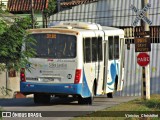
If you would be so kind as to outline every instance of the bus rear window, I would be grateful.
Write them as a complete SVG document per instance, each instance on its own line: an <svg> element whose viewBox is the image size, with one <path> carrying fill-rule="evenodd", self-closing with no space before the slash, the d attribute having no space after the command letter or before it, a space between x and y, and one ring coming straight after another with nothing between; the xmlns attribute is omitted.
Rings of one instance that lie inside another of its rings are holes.
<svg viewBox="0 0 160 120"><path fill-rule="evenodd" d="M55 58L59 59L64 58L64 59L71 58L75 58L76 56L76 36L70 35L61 34L49 33L42 33L38 34L30 34L31 37L36 40L36 45L31 45L32 48L35 49L36 53L36 57L41 58Z"/></svg>

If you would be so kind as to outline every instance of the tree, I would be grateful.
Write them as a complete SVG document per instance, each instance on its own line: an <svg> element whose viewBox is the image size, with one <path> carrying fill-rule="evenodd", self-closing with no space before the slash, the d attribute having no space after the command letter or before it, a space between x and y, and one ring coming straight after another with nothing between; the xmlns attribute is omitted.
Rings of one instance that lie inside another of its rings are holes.
<svg viewBox="0 0 160 120"><path fill-rule="evenodd" d="M0 19L0 30L0 35L4 32L6 27L7 27L7 25L4 21ZM2 10L3 5L0 3L0 17L1 19L2 14L5 14L5 11Z"/></svg>
<svg viewBox="0 0 160 120"><path fill-rule="evenodd" d="M0 35L4 32L7 27L6 23L4 21L0 20Z"/></svg>
<svg viewBox="0 0 160 120"><path fill-rule="evenodd" d="M42 14L43 14L43 27L47 27L47 25L48 17L49 17L56 12L56 4L57 4L56 0L49 0L48 7L48 8L44 10Z"/></svg>
<svg viewBox="0 0 160 120"><path fill-rule="evenodd" d="M44 14L48 17L55 13L56 9L56 4L57 4L56 0L49 0L48 7L48 8L44 10Z"/></svg>
<svg viewBox="0 0 160 120"><path fill-rule="evenodd" d="M15 70L19 70L20 67L25 67L25 66L28 62L28 58L33 56L35 53L33 49L29 47L27 51L21 51L22 46L23 48L23 43L26 42L31 42L29 43L34 44L34 40L30 38L26 39L23 38L28 35L26 29L31 28L31 19L32 18L28 17L22 19L17 19L11 26L6 28L4 32L0 35L0 62L6 64L6 66L5 68L9 69L11 68Z"/></svg>

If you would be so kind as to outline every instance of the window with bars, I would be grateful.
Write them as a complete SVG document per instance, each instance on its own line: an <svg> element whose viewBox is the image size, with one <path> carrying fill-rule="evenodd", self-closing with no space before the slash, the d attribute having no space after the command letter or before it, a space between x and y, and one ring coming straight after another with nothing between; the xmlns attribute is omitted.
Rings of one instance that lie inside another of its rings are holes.
<svg viewBox="0 0 160 120"><path fill-rule="evenodd" d="M101 61L102 59L102 37L86 37L88 38L84 38L83 42L84 54L84 62L88 63L91 62Z"/></svg>
<svg viewBox="0 0 160 120"><path fill-rule="evenodd" d="M120 48L119 43L119 36L109 36L108 39L108 43L109 49L108 47L109 51L109 58L110 60L115 59L119 59L119 46Z"/></svg>

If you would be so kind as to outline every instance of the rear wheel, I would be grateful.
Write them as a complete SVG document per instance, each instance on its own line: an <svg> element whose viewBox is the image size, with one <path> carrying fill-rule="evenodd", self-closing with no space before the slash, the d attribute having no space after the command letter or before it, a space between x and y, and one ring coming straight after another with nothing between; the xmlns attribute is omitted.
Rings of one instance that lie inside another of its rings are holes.
<svg viewBox="0 0 160 120"><path fill-rule="evenodd" d="M109 98L113 98L113 93L107 93L107 97Z"/></svg>
<svg viewBox="0 0 160 120"><path fill-rule="evenodd" d="M114 91L113 92L107 93L107 97L109 98L113 98L113 94L117 91L118 83L118 77L117 75L115 80L114 87Z"/></svg>
<svg viewBox="0 0 160 120"><path fill-rule="evenodd" d="M87 104L92 105L93 103L94 98L95 94L95 85L93 85L91 96L86 98L82 98L80 95L78 98L78 104Z"/></svg>
<svg viewBox="0 0 160 120"><path fill-rule="evenodd" d="M93 101L93 98L92 97L82 98L80 95L78 99L78 104L87 104L92 105Z"/></svg>
<svg viewBox="0 0 160 120"><path fill-rule="evenodd" d="M50 95L44 94L34 94L34 103L37 104L41 103L44 104L49 104L50 102Z"/></svg>
<svg viewBox="0 0 160 120"><path fill-rule="evenodd" d="M55 97L63 98L67 98L69 96L67 95L55 95Z"/></svg>

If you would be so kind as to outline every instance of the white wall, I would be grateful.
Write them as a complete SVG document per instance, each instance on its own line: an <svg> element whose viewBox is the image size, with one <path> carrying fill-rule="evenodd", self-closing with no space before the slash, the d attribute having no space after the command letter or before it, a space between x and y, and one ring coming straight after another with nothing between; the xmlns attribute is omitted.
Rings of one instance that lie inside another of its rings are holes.
<svg viewBox="0 0 160 120"><path fill-rule="evenodd" d="M14 94L15 91L20 91L20 80L19 75L17 72L17 77L10 77L6 83L6 73L5 72L1 72L0 75L0 98L12 98ZM2 94L3 90L7 90L6 89L6 86L7 88L12 90L13 91L9 92L9 96L8 94L7 96ZM2 90L1 88L4 87L5 89ZM6 85L7 82L7 86Z"/></svg>

